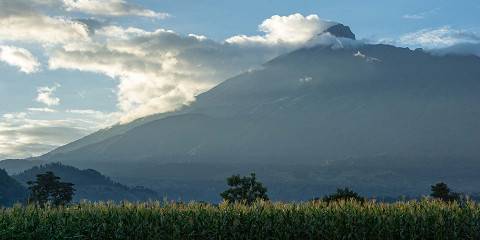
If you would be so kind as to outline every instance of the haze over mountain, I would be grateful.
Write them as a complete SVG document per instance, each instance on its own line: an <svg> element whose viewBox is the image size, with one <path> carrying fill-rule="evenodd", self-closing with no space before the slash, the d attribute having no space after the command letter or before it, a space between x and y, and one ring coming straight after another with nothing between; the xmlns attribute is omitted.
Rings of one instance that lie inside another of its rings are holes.
<svg viewBox="0 0 480 240"><path fill-rule="evenodd" d="M365 44L355 41L355 35L345 25L335 25L327 31L338 38L328 44L322 43L299 49L271 60L255 70L249 71L227 80L197 97L195 102L177 111L150 116L125 125L118 125L100 131L35 159L47 162L61 162L73 166L93 168L123 181L149 186L172 197L214 199L225 177L232 173L254 171L272 185L273 197L287 199L301 199L308 198L342 185L354 186L368 194L398 195L403 194L419 194L434 181L441 179L448 180L456 189L471 191L479 187L480 151L477 145L480 140L480 110L477 106L480 101L480 58L472 55L435 55L419 49L415 50L380 44Z"/></svg>
<svg viewBox="0 0 480 240"><path fill-rule="evenodd" d="M8 175L6 171L0 168L0 207L13 205L14 203L23 202L27 199L27 191L25 187L24 187L18 182L14 179Z"/></svg>
<svg viewBox="0 0 480 240"><path fill-rule="evenodd" d="M62 181L66 182L73 183L75 188L74 201L78 202L82 200L94 201L122 201L126 200L131 201L145 201L159 199L159 195L155 192L149 189L141 187L129 187L113 181L107 177L96 171L91 169L82 170L69 166L56 163L44 165L38 167L34 167L12 177L26 186L28 181L34 181L37 175L50 171L61 178Z"/></svg>

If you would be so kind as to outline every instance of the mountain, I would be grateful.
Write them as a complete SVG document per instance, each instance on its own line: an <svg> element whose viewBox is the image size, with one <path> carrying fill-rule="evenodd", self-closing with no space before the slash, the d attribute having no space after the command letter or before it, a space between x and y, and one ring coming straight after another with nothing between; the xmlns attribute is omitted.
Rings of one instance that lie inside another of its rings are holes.
<svg viewBox="0 0 480 240"><path fill-rule="evenodd" d="M0 206L10 206L17 202L22 203L27 199L27 190L18 182L14 179L8 175L6 171L0 168Z"/></svg>
<svg viewBox="0 0 480 240"><path fill-rule="evenodd" d="M34 181L37 175L50 171L61 178L61 181L73 183L76 190L74 197L74 201L86 200L93 201L120 201L124 200L135 201L146 201L150 199L160 199L157 193L149 189L141 187L134 187L132 188L115 182L96 171L91 169L83 170L57 163L50 163L52 164L43 165L38 167L34 167L19 174L13 176L17 181L26 185L28 181Z"/></svg>
<svg viewBox="0 0 480 240"><path fill-rule="evenodd" d="M355 40L356 38L355 34L351 31L350 27L346 26L342 24L335 24L327 29L324 33L326 32L329 33L338 38L343 38Z"/></svg>
<svg viewBox="0 0 480 240"><path fill-rule="evenodd" d="M225 186L224 180L229 174L254 171L270 185L271 194L278 199L308 199L342 186L352 186L367 195L418 195L428 192L429 185L441 179L460 191L475 192L479 187L480 151L477 146L480 139L480 110L477 106L480 101L480 57L464 55L435 55L419 49L413 50L380 44L350 43L341 48L322 45L299 49L269 61L257 70L247 72L227 80L210 90L198 96L194 103L175 112L151 116L126 125L120 125L101 131L36 159L98 169L120 181L147 186L172 197L218 200L218 193ZM328 30L333 35L354 39L354 34L343 24Z"/></svg>
<svg viewBox="0 0 480 240"><path fill-rule="evenodd" d="M4 160L0 161L0 169L4 169L6 171L11 175L20 173L33 167L41 165L46 162L39 161L37 160L23 159L6 159L8 160Z"/></svg>

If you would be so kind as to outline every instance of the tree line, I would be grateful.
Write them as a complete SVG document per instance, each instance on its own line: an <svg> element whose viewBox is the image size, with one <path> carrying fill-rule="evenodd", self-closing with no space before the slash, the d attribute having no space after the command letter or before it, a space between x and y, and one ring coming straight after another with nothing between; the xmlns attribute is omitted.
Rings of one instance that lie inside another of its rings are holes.
<svg viewBox="0 0 480 240"><path fill-rule="evenodd" d="M63 206L71 203L75 192L74 184L61 181L60 177L56 176L53 172L50 171L45 173L37 175L35 181L28 182L30 192L28 200L28 203L37 205L41 207L48 205L53 206ZM249 205L259 200L268 201L270 200L267 194L268 190L261 182L257 180L255 173L252 173L248 176L233 175L227 179L228 189L220 194L221 198L226 202L233 203L243 203ZM339 188L337 191L329 195L319 198L312 199L313 201L336 202L334 201L348 200L353 201L364 202L368 199L349 188ZM441 182L431 186L431 192L430 196L435 199L447 202L462 201L462 195L456 192L451 191L446 183Z"/></svg>

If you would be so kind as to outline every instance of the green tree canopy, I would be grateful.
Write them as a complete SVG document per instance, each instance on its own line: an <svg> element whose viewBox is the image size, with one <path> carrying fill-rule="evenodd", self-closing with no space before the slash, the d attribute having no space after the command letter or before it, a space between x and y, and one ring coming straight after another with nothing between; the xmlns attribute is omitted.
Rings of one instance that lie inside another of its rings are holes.
<svg viewBox="0 0 480 240"><path fill-rule="evenodd" d="M255 173L251 173L250 176L246 176L242 177L239 175L233 175L227 179L227 183L230 188L223 192L221 196L225 201L230 202L241 202L247 204L251 204L257 200L269 200L267 194L267 189L262 183L257 181Z"/></svg>
<svg viewBox="0 0 480 240"><path fill-rule="evenodd" d="M43 174L38 174L36 177L36 181L28 181L29 188L31 192L29 200L30 203L35 203L43 206L46 204L51 204L57 206L65 205L71 202L74 194L75 189L73 188L74 184L60 181L60 177L55 176L53 172L50 171Z"/></svg>
<svg viewBox="0 0 480 240"><path fill-rule="evenodd" d="M431 186L431 192L430 196L436 199L439 199L446 202L459 201L460 199L460 194L455 192L451 191L446 183L441 182Z"/></svg>
<svg viewBox="0 0 480 240"><path fill-rule="evenodd" d="M348 188L340 189L340 188L334 193L324 197L322 200L326 202L333 202L342 200L346 201L348 200L352 200L360 202L364 202L366 200L357 193Z"/></svg>

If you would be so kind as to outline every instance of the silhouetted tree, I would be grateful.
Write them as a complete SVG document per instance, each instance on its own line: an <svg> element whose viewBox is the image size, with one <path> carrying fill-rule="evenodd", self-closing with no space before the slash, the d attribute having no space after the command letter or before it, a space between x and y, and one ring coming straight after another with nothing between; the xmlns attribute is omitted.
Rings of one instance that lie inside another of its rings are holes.
<svg viewBox="0 0 480 240"><path fill-rule="evenodd" d="M225 201L230 202L241 202L249 205L253 203L257 200L269 200L267 194L267 188L264 187L263 184L257 181L255 173L251 173L250 176L240 177L240 175L233 175L227 179L227 183L230 188L222 193L221 192L221 196Z"/></svg>
<svg viewBox="0 0 480 240"><path fill-rule="evenodd" d="M447 184L441 182L431 186L431 192L430 196L434 198L442 200L447 202L458 201L460 200L460 194L455 192L451 192L451 191L447 185Z"/></svg>
<svg viewBox="0 0 480 240"><path fill-rule="evenodd" d="M57 206L65 205L71 202L74 194L75 189L73 188L74 184L60 181L60 177L55 176L54 173L49 171L43 174L38 174L36 177L36 181L28 181L29 188L31 192L29 200L30 203L35 203L43 207L46 204L51 204Z"/></svg>
<svg viewBox="0 0 480 240"><path fill-rule="evenodd" d="M324 197L322 200L328 203L342 200L351 200L360 202L364 202L366 200L357 193L348 188L340 189L340 188L334 193Z"/></svg>

